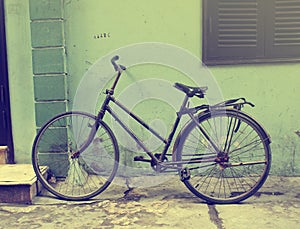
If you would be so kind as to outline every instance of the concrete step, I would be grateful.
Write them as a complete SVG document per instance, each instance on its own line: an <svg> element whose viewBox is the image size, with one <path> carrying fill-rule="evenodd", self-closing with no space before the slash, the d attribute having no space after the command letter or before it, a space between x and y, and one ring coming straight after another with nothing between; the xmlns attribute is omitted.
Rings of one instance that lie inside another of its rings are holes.
<svg viewBox="0 0 300 229"><path fill-rule="evenodd" d="M38 182L32 166L31 164L0 164L0 203L13 203L28 204L32 204L32 200L42 189L42 185ZM47 168L44 168L45 173Z"/></svg>

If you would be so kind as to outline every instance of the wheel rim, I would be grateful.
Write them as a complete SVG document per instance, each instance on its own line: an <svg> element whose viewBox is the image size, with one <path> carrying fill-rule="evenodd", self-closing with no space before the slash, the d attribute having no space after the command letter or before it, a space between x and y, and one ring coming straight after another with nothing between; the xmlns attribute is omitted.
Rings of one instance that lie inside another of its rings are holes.
<svg viewBox="0 0 300 229"><path fill-rule="evenodd" d="M177 160L185 159L190 160L190 164L185 165L188 169L191 175L189 179L184 181L186 185L193 193L209 202L220 203L233 203L238 202L247 198L254 194L263 184L268 174L270 167L270 152L269 145L262 133L263 130L248 118L241 116L236 112L229 111L225 112L218 112L213 116L207 115L200 120L200 125L218 148L218 152L204 137L199 128L194 125L189 125L189 134L183 137L181 147L181 154ZM210 162L205 162L200 164L192 163L196 158L209 158Z"/></svg>
<svg viewBox="0 0 300 229"><path fill-rule="evenodd" d="M118 164L118 150L115 139L109 128L105 124L101 124L90 146L76 158L71 156L80 149L88 137L91 129L95 123L95 117L82 113L66 113L66 114L58 116L50 121L43 127L37 136L33 149L33 164L38 177L46 189L55 195L63 199L74 200L88 199L102 192L110 183L116 172ZM47 173L42 175L42 170L47 166Z"/></svg>

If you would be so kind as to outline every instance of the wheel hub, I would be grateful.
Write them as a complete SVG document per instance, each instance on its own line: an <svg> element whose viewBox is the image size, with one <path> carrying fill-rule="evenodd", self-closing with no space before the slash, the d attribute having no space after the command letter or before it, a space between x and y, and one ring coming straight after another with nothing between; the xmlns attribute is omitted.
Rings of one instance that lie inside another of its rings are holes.
<svg viewBox="0 0 300 229"><path fill-rule="evenodd" d="M228 153L223 152L219 152L216 158L215 157L215 162L220 163L225 163L229 162L229 157Z"/></svg>

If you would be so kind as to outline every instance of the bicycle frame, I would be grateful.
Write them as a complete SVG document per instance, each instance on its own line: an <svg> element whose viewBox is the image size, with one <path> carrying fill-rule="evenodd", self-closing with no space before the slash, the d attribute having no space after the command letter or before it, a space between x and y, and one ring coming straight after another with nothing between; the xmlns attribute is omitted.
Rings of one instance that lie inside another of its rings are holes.
<svg viewBox="0 0 300 229"><path fill-rule="evenodd" d="M163 138L157 131L152 128L147 124L139 117L135 114L130 111L121 103L115 99L116 98L109 94L108 95L103 103L107 105L106 106L102 111L103 112L108 111L110 114L120 125L135 141L145 152L146 153L150 156L151 160L149 160L145 159L141 161L150 162L155 162L155 164L158 164L163 161L169 149L170 145L172 141L183 114L187 113L187 109L186 106L188 99L188 97L186 96L181 107L179 112L177 112L177 117L174 123L171 131L167 139ZM132 118L136 121L142 126L146 129L163 143L165 144L164 148L159 158L156 157L136 135L118 116L111 108L109 105L110 100L111 101L120 108ZM99 118L103 117L101 112ZM192 109L188 110L192 111Z"/></svg>
<svg viewBox="0 0 300 229"><path fill-rule="evenodd" d="M116 59L112 59L112 63L115 68L117 75L113 84L111 88L106 90L106 97L97 116L97 120L95 124L92 128L91 132L87 140L76 153L73 154L72 158L78 157L80 153L84 151L91 143L98 129L100 124L103 119L106 112L107 111L117 122L129 135L144 151L151 159L147 159L140 157L137 159L135 158L136 161L142 161L151 163L152 167L160 165L162 167L169 168L173 168L176 166L188 163L211 162L215 162L215 156L211 157L195 159L191 162L192 161L172 161L174 162L165 161L166 155L172 142L177 129L181 119L183 115L189 115L192 121L196 123L199 129L205 138L209 141L215 152L219 152L218 148L198 123L197 119L194 115L199 111L206 112L211 109L217 109L221 107L228 106L234 106L235 110L240 110L244 104L248 104L253 105L242 98L231 100L225 101L214 106L202 105L190 108L187 106L189 98L187 94L185 96L179 111L176 113L177 117L174 123L171 131L167 139L161 136L157 131L152 128L147 124L139 117L128 109L113 96L115 88L121 76L123 70L127 69L122 66L115 63ZM161 153L162 154L155 154L149 150L146 146L136 135L119 117L112 109L109 105L112 101L116 106L120 108L132 118L157 138L165 145ZM240 99L244 101L240 103L235 103ZM159 171L159 168L156 169Z"/></svg>

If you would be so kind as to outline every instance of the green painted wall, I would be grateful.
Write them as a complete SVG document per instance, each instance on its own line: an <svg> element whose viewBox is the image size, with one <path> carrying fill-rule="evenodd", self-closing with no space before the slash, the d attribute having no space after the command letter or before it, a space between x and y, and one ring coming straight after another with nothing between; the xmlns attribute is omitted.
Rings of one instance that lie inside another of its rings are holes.
<svg viewBox="0 0 300 229"><path fill-rule="evenodd" d="M106 55L114 50L127 45L144 42L162 42L184 48L196 56L201 57L202 37L201 33L202 17L201 1L197 0L184 1L180 0L128 0L124 1L88 0L45 1L13 0L6 0L6 8L9 26L8 33L8 44L12 100L13 126L17 160L21 162L28 161L34 128L34 118L37 117L37 125L48 115L38 111L39 107L39 100L43 101L50 97L52 102L68 99L71 105L78 86L86 72L101 57ZM261 122L271 135L273 156L272 173L283 175L300 175L299 151L300 139L294 132L300 129L298 98L300 94L297 88L300 82L299 78L300 64L272 64L229 66L211 67L210 71L215 78L225 98L244 96L257 105L254 109L250 108L245 109ZM31 67L31 56L36 57L35 48L49 46L48 42L42 43L46 38L42 35L38 35L39 28L50 29L57 34L47 41L54 43L65 50L59 55L66 63L56 72L52 72L48 69L40 79L41 58L33 58L33 67ZM185 82L189 81L183 74L166 67L154 65L145 65L130 68L130 73L127 80L121 81L120 90L128 87L136 80L144 80L158 76L170 82L181 80ZM134 109L150 120L153 115L162 116L164 120L173 120L168 104L153 100L150 104L140 104ZM46 21L42 24L33 25L32 16L42 14L44 18L51 17L48 13L58 11L52 10L45 14L41 13L41 4L51 2L53 9L62 9L57 17L62 19L53 23ZM58 87L55 99L51 92L45 93L43 89L45 82L49 82L53 85L62 82L67 85ZM28 113L25 122L19 112ZM14 35L21 30L23 34L22 38ZM26 138L22 137L27 130ZM22 70L15 66L23 66ZM37 104L34 108L34 99ZM23 54L23 59L18 55ZM88 97L85 102L90 102ZM158 104L161 109L156 109ZM37 110L37 116L33 113Z"/></svg>
<svg viewBox="0 0 300 229"><path fill-rule="evenodd" d="M34 92L32 72L31 38L30 33L29 5L27 0L5 0L6 26L7 43L8 55L9 79L11 106L13 137L15 153L15 163L30 163L31 153L31 147L35 130L34 101Z"/></svg>
<svg viewBox="0 0 300 229"><path fill-rule="evenodd" d="M173 44L188 50L197 56L201 58L201 1L195 0L184 1L154 0L150 5L148 0L114 1L89 1L89 5L82 1L70 1L66 4L67 32L69 71L72 78L71 96L75 93L72 89L78 82L87 69L100 57L117 48L134 43L156 41ZM297 117L300 111L297 101L299 93L297 89L300 82L299 76L300 64L262 64L260 65L225 66L210 68L220 87L225 98L244 96L256 104L255 109L246 109L263 124L270 134L272 138L273 161L272 172L287 175L300 173L299 155L300 139L294 132L300 128L300 121ZM161 74L161 70L147 69L149 74L144 78ZM95 39L94 36L102 33L110 33L110 38ZM163 76L167 76L169 72L165 72Z"/></svg>
<svg viewBox="0 0 300 229"><path fill-rule="evenodd" d="M66 49L64 27L65 23L64 18L64 10L63 1L59 0L44 1L36 0L29 0L30 23L31 29L31 37L33 72L34 85L35 107L36 127L38 129L48 120L53 116L59 113L65 112L67 108L67 88L66 81L67 77L66 70Z"/></svg>
<svg viewBox="0 0 300 229"><path fill-rule="evenodd" d="M71 105L79 83L83 84L90 79L88 74L82 82L84 74L97 62L99 58L119 48L138 43L149 42L160 42L184 48L196 56L200 56L201 36L201 6L200 1L194 0L188 2L180 0L141 0L119 1L89 0L91 1L78 0L80 1L69 1L65 3L66 35L69 82L69 97ZM125 92L134 94L132 100L142 100L131 109L143 118L147 123L151 123L155 129L169 132L174 121L176 110L165 101L158 99L145 99L148 90L152 90L147 85L141 86L143 80L150 80L154 81L162 79L170 83L170 88L175 81L189 82L188 77L173 69L157 65L146 64L130 68L121 80L116 91L116 97ZM126 134L116 129L118 140L121 146L121 156L123 164L130 167L149 167L149 164L133 162L133 156L144 154L142 152L136 153L138 149L135 142L129 140ZM162 145L150 137L149 133L133 122L128 121L130 126L151 150L161 151ZM104 87L103 83L97 81L105 71L99 67L99 77L95 77L95 83L99 85L99 92ZM136 82L140 82L138 90L129 90ZM128 96L122 99L125 105L130 105ZM126 64L127 60L121 55L120 63ZM89 103L91 99L88 95L82 102ZM174 92L179 96L179 100L183 99L183 95L178 92ZM108 68L112 70L110 63L106 61ZM105 96L99 96L99 102L103 100ZM153 55L163 55L159 51ZM98 96L97 91L94 96Z"/></svg>
<svg viewBox="0 0 300 229"><path fill-rule="evenodd" d="M299 77L300 67L300 63L295 64L277 64L223 67L215 67L211 69L215 77L216 77L223 92L225 97L232 97L242 95L255 103L256 107L248 111L264 125L272 137L272 142L271 146L273 154L272 172L289 175L295 174L299 174L300 170L299 158L300 146L300 139L295 133L300 127L300 121L298 117L300 113L299 100L299 85L300 81Z"/></svg>
<svg viewBox="0 0 300 229"><path fill-rule="evenodd" d="M176 45L185 49L197 56L201 56L200 50L201 42L201 1L197 0L189 0L188 3L181 0L176 0L172 1L168 0L138 0L120 1L116 0L108 1L102 0L76 1L72 0L65 3L66 33L66 38L68 58L68 72L71 77L70 100L73 97L76 86L78 82L89 68L101 57L121 47L143 42L159 42ZM154 68L150 71L161 73ZM109 37L104 38L104 34L109 34Z"/></svg>

